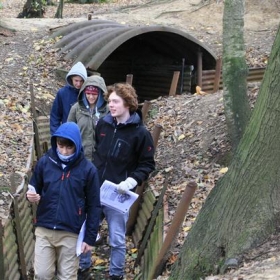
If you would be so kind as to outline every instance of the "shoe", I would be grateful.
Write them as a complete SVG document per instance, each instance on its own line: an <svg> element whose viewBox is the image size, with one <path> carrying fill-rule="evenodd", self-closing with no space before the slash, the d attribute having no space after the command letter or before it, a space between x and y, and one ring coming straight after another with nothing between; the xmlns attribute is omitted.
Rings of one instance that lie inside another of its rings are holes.
<svg viewBox="0 0 280 280"><path fill-rule="evenodd" d="M84 269L79 268L78 271L77 280L89 280L93 279L92 277L90 268Z"/></svg>
<svg viewBox="0 0 280 280"><path fill-rule="evenodd" d="M109 279L113 280L117 280L124 279L123 275L118 276L114 275L111 275Z"/></svg>

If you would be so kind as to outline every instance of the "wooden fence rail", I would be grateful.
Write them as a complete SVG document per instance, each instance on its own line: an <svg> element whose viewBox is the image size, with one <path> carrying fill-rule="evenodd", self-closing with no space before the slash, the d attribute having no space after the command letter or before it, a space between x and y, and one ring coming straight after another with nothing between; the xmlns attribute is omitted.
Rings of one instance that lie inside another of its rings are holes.
<svg viewBox="0 0 280 280"><path fill-rule="evenodd" d="M217 73L216 75L216 70L204 70L202 73L202 90L208 93L212 93L219 89L219 90L223 89L223 85L222 72L220 72L219 76ZM265 69L266 68L250 68L248 73L247 82L258 82L262 81L264 75ZM217 88L215 88L215 81L218 83ZM217 81L216 77L217 75L221 78Z"/></svg>

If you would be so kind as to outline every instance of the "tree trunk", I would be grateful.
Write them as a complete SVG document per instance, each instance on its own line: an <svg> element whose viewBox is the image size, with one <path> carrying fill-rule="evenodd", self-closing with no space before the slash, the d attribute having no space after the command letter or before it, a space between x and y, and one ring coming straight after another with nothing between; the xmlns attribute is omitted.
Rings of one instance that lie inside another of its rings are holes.
<svg viewBox="0 0 280 280"><path fill-rule="evenodd" d="M247 95L247 81L248 69L246 63L244 37L244 10L245 0L226 0L224 5L223 24L223 89L225 114L230 138L232 143L233 150L236 149L251 115L249 101Z"/></svg>
<svg viewBox="0 0 280 280"><path fill-rule="evenodd" d="M280 51L280 29L279 29L273 46L268 65L252 116L238 147L229 170L210 193L193 226L183 246L178 259L173 268L170 279L189 279L193 280L211 273L218 273L227 259L236 258L246 251L267 239L271 234L276 232L280 222L280 151L279 147L280 131L280 119L279 115L280 109Z"/></svg>
<svg viewBox="0 0 280 280"><path fill-rule="evenodd" d="M55 16L55 18L63 18L63 12L64 0L60 0L57 10Z"/></svg>
<svg viewBox="0 0 280 280"><path fill-rule="evenodd" d="M22 12L19 13L17 17L20 18L41 18L45 12L43 5L41 0L26 0L26 2L24 5Z"/></svg>

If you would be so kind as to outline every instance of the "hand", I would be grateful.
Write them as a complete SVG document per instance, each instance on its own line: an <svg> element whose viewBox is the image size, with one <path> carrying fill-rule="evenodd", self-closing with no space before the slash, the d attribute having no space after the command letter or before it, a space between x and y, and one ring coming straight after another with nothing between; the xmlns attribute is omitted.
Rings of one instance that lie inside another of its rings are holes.
<svg viewBox="0 0 280 280"><path fill-rule="evenodd" d="M126 182L127 181L122 181L122 182L118 184L117 189L120 194L124 194L125 193L129 190L129 186L128 185Z"/></svg>
<svg viewBox="0 0 280 280"><path fill-rule="evenodd" d="M40 195L36 193L36 188L35 190L34 186L30 185L28 185L28 190L26 194L28 200L33 203L34 202L38 203L40 200Z"/></svg>
<svg viewBox="0 0 280 280"><path fill-rule="evenodd" d="M120 184L119 182L117 189L119 193L123 194L127 192L127 191L132 189L136 187L137 185L137 181L131 177L128 177L124 182L123 180Z"/></svg>
<svg viewBox="0 0 280 280"><path fill-rule="evenodd" d="M33 192L28 191L26 195L28 200L33 203L34 202L39 202L40 200L40 195Z"/></svg>
<svg viewBox="0 0 280 280"><path fill-rule="evenodd" d="M84 242L83 241L81 251L82 253L86 253L92 250L93 247Z"/></svg>

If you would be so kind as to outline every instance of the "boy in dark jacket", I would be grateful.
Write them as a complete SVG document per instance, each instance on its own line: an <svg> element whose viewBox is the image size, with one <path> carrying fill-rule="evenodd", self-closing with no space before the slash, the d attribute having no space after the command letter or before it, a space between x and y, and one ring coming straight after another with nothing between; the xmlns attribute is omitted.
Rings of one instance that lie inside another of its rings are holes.
<svg viewBox="0 0 280 280"><path fill-rule="evenodd" d="M77 62L70 70L66 76L66 84L64 87L60 88L56 95L54 102L53 102L50 114L50 128L51 136L61 124L66 122L72 105L74 105L77 101L79 91L87 77L87 72L85 66L81 62Z"/></svg>
<svg viewBox="0 0 280 280"><path fill-rule="evenodd" d="M79 127L74 122L68 122L61 125L51 138L51 142L52 148L37 162L34 172L30 181L30 185L34 186L36 192L32 191L27 191L27 198L30 202L34 202L38 203L35 227L36 225L35 260L34 264L35 274L35 279L53 279L57 267L57 279L77 279L77 275L79 260L76 254L76 249L77 239L82 225L86 218L86 229L81 248L81 252L85 253L91 250L95 242L99 225L100 209L100 185L96 168L93 164L84 157Z"/></svg>
<svg viewBox="0 0 280 280"><path fill-rule="evenodd" d="M124 193L129 190L135 190L136 186L139 185L148 178L150 173L155 169L154 152L153 141L151 135L143 124L140 111L137 111L138 107L137 95L133 87L128 84L118 83L108 88L108 93L104 96L107 99L110 112L104 117L99 120L96 127L96 149L93 159L98 171L101 182L108 180L118 185L118 193ZM106 218L108 225L111 250L109 274L111 279L123 279L124 275L125 258L126 250L126 241L125 236L128 217L128 213L124 214L106 206L102 206L102 210Z"/></svg>

